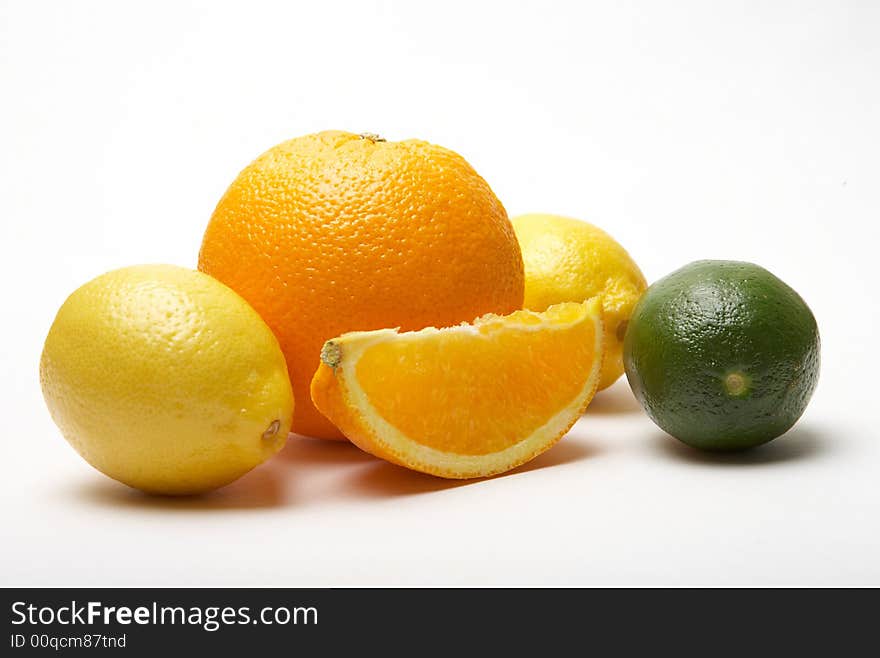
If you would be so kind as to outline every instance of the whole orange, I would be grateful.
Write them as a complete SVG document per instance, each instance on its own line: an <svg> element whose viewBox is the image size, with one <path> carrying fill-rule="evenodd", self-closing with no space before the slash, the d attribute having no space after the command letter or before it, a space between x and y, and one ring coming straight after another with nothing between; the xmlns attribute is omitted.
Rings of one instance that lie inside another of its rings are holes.
<svg viewBox="0 0 880 658"><path fill-rule="evenodd" d="M387 142L377 136L328 131L293 139L271 148L240 173L219 202L208 225L199 254L199 268L234 289L257 310L277 336L286 358L296 402L293 431L322 438L344 438L337 428L314 408L308 386L319 364L323 342L348 331L399 327L404 330L455 325L488 313L507 314L523 306L524 272L520 249L506 211L483 178L457 153L423 141Z"/></svg>

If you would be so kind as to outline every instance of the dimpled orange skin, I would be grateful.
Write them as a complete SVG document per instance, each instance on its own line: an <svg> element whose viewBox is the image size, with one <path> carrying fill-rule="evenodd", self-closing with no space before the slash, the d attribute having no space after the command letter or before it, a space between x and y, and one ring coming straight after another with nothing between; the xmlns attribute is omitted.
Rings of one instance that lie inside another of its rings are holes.
<svg viewBox="0 0 880 658"><path fill-rule="evenodd" d="M278 337L288 365L296 403L293 432L328 439L343 439L343 434L312 405L308 388L325 341L348 331L400 327L403 331L468 322L485 313L507 314L523 306L524 270L519 246L506 211L487 184L459 154L423 141L383 142L379 137L329 131L297 138L275 146L242 171L222 197L207 227L199 256L199 268L234 289L255 308Z"/></svg>

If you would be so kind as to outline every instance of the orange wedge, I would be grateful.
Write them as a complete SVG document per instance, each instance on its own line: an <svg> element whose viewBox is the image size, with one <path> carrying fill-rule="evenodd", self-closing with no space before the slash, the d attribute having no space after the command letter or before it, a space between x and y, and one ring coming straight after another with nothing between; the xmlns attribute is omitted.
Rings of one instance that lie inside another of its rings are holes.
<svg viewBox="0 0 880 658"><path fill-rule="evenodd" d="M347 333L324 344L321 363L311 383L311 397L317 408L360 448L390 462L445 478L475 478L501 473L529 461L556 443L572 426L596 392L603 356L602 306L598 297L582 303L562 303L541 312L517 311L507 316L486 315L469 324L402 333L392 329Z"/></svg>

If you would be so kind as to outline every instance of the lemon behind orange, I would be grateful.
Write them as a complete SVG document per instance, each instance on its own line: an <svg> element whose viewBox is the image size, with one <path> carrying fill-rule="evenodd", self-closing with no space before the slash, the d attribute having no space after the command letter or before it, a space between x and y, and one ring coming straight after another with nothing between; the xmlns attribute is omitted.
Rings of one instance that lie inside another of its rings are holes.
<svg viewBox="0 0 880 658"><path fill-rule="evenodd" d="M605 325L605 355L599 386L600 391L613 384L624 373L622 348L628 322L636 303L647 287L646 279L637 265L625 249L610 235L592 224L572 218L546 214L528 214L513 218L512 222L519 240L525 265L525 308L540 312L554 304L581 301L599 295L603 301Z"/></svg>
<svg viewBox="0 0 880 658"><path fill-rule="evenodd" d="M346 332L398 327L404 331L466 323L486 313L506 314L523 307L524 273L520 248L505 209L482 177L456 152L422 141L387 142L376 136L329 131L293 139L271 148L240 173L218 203L205 233L199 256L199 268L234 289L256 309L278 338L286 358L296 401L293 431L322 438L344 438L338 429L311 404L309 382L319 363L323 342Z"/></svg>

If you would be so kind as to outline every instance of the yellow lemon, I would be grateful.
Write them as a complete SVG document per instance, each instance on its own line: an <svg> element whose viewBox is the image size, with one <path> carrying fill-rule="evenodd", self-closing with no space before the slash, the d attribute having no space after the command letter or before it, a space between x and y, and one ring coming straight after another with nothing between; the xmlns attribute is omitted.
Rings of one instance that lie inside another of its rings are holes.
<svg viewBox="0 0 880 658"><path fill-rule="evenodd" d="M605 357L598 389L606 388L615 382L624 371L622 359L622 347L628 321L636 302L647 287L645 277L624 248L609 235L594 225L576 219L546 214L528 214L514 218L512 222L520 245L525 267L525 291L524 308L540 312L555 304L565 302L580 302L597 295L602 296L605 322Z"/></svg>
<svg viewBox="0 0 880 658"><path fill-rule="evenodd" d="M63 303L47 336L40 364L41 385L50 413L67 441L95 468L121 482L153 494L196 494L228 484L276 453L284 444L291 425L294 402L284 357L274 335L256 312L232 290L204 273L173 266L143 265L108 272L79 288Z"/></svg>

